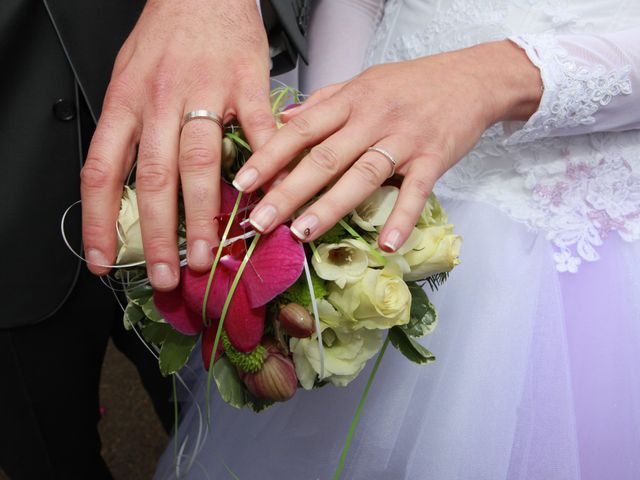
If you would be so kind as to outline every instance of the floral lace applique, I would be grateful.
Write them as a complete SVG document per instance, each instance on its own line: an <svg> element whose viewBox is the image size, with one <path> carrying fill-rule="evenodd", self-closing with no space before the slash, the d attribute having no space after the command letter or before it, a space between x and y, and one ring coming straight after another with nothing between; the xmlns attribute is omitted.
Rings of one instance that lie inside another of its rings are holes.
<svg viewBox="0 0 640 480"><path fill-rule="evenodd" d="M628 65L608 72L602 64L588 68L578 65L558 42L555 35L548 35L520 36L511 39L525 50L534 64L540 69L545 87L545 92L538 110L521 129L509 138L508 143L527 142L546 137L551 130L595 123L594 116L599 109L609 104L615 96L630 95L632 91L630 76L632 66Z"/></svg>

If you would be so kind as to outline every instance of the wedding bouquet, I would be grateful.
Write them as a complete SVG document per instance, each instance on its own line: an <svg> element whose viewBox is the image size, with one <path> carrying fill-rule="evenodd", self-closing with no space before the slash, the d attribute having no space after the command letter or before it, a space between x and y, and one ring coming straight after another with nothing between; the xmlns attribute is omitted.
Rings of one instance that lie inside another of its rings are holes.
<svg viewBox="0 0 640 480"><path fill-rule="evenodd" d="M153 292L145 268L134 185L125 188L118 221L119 263L133 265L119 270L116 275L124 285L128 303L123 315L126 328L139 327L145 339L159 348L159 366L164 375L174 374L184 366L196 344L200 342L204 366L215 380L223 400L236 407L249 407L259 411L276 401L285 401L294 396L298 388L311 389L330 383L337 386L346 386L359 375L367 363L390 343L410 360L420 364L430 363L436 357L415 340L433 331L437 322L437 314L423 287L438 288L457 264L461 238L455 234L445 212L434 195L430 197L408 241L396 252L389 254L378 247L377 238L398 196L399 189L393 178L315 242L303 244L292 235L287 225L280 226L268 235L262 235L252 229L247 219L258 197L241 194L230 185L233 177L251 152L239 125L227 129L223 141L223 181L221 185L221 213L215 220L223 233L219 246L213 250L215 260L210 273L202 274L191 271L183 259L180 286L172 292ZM184 211L181 215L179 232L181 255L185 255ZM288 89L275 91L274 113L278 111L279 105Z"/></svg>

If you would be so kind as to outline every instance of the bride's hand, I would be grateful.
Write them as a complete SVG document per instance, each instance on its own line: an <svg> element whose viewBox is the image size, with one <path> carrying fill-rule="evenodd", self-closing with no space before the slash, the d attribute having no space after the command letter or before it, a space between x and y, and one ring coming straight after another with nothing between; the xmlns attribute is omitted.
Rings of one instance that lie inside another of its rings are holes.
<svg viewBox="0 0 640 480"><path fill-rule="evenodd" d="M282 114L286 125L252 156L238 174L234 183L240 191L253 191L264 185L307 147L313 146L308 155L279 183L273 186L253 211L250 221L258 231L268 232L287 219L326 185L334 184L292 224L292 232L302 240L313 240L329 229L379 187L393 171L392 160L379 151L366 151L371 146L389 153L396 164L395 171L404 177L398 200L379 238L380 247L393 252L405 242L420 214L436 180L473 147L483 132L496 121L526 119L535 111L540 100L542 88L540 73L520 48L506 40L411 61L374 66L350 81L319 90L304 104Z"/></svg>

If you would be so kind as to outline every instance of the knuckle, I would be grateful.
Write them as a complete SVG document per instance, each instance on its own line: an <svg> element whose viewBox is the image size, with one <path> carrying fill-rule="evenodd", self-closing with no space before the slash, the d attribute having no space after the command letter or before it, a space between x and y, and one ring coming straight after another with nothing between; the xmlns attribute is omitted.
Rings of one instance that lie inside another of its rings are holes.
<svg viewBox="0 0 640 480"><path fill-rule="evenodd" d="M430 182L422 178L415 178L409 180L409 186L410 191L414 192L414 195L423 200L425 200L431 195L432 186Z"/></svg>
<svg viewBox="0 0 640 480"><path fill-rule="evenodd" d="M128 111L132 111L132 105L136 96L136 86L133 80L126 74L122 73L114 77L110 82L105 95L104 106L104 110L115 109Z"/></svg>
<svg viewBox="0 0 640 480"><path fill-rule="evenodd" d="M309 138L312 134L312 129L309 121L302 116L295 116L287 123L287 127L292 129L298 136L305 138Z"/></svg>
<svg viewBox="0 0 640 480"><path fill-rule="evenodd" d="M153 106L157 108L162 108L166 106L174 96L174 92L176 84L176 75L172 68L162 65L158 69L153 76L150 82L149 96Z"/></svg>
<svg viewBox="0 0 640 480"><path fill-rule="evenodd" d="M275 127L275 121L273 117L269 112L261 110L255 110L247 115L244 122L247 127L252 130L269 130Z"/></svg>
<svg viewBox="0 0 640 480"><path fill-rule="evenodd" d="M361 179L369 185L376 187L380 185L387 175L382 170L381 163L375 162L370 159L362 159L354 164L353 170L361 177Z"/></svg>
<svg viewBox="0 0 640 480"><path fill-rule="evenodd" d="M106 187L115 180L116 176L110 164L100 157L89 157L81 170L80 176L82 185L90 188L101 189Z"/></svg>
<svg viewBox="0 0 640 480"><path fill-rule="evenodd" d="M215 165L214 155L213 151L203 146L195 144L185 148L181 155L181 160L184 166L188 168L196 168L211 167Z"/></svg>
<svg viewBox="0 0 640 480"><path fill-rule="evenodd" d="M145 162L138 166L136 178L137 187L142 190L153 192L162 191L171 185L172 181L169 169L165 164L157 162Z"/></svg>
<svg viewBox="0 0 640 480"><path fill-rule="evenodd" d="M329 173L333 174L337 173L340 167L340 162L337 154L334 149L326 145L321 144L314 147L310 150L308 157L310 162L311 162L317 167Z"/></svg>

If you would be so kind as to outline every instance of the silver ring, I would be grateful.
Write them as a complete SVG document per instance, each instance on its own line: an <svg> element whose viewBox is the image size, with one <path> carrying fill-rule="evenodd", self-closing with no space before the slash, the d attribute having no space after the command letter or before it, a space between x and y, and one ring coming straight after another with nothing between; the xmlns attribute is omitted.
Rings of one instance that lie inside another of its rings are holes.
<svg viewBox="0 0 640 480"><path fill-rule="evenodd" d="M374 146L367 148L367 152L375 152L379 153L385 157L390 163L392 167L392 171L388 177L389 178L393 177L395 175L396 167L397 163L394 157L386 150L382 148Z"/></svg>
<svg viewBox="0 0 640 480"><path fill-rule="evenodd" d="M189 122L196 119L206 119L210 120L214 122L223 130L223 125L222 118L216 113L211 111L205 110L195 110L185 114L183 118L181 129Z"/></svg>

